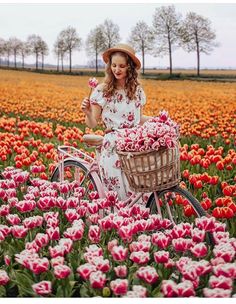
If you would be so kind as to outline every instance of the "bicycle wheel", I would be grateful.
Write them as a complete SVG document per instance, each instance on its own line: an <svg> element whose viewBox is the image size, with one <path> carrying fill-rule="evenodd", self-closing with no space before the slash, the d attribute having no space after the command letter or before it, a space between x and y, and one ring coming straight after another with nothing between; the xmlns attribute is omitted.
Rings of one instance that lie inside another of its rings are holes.
<svg viewBox="0 0 236 304"><path fill-rule="evenodd" d="M89 193L96 191L97 191L97 187L95 182L91 174L90 174L85 166L79 162L75 160L65 160L64 163L64 180L66 180L70 182L75 181L75 180L80 182L80 186L85 188L85 192L84 199L88 199L89 197ZM54 171L52 175L51 180L53 182L58 182L60 179L59 165Z"/></svg>
<svg viewBox="0 0 236 304"><path fill-rule="evenodd" d="M189 218L198 216L196 217L206 216L206 211L202 207L196 198L194 198L192 194L188 191L178 186L174 186L174 187L160 191L156 191L156 197L159 201L161 208L162 218L168 218L174 222L172 223L178 224L185 221L189 221ZM154 193L152 193L147 203L146 207L150 208L150 213L158 213L156 201Z"/></svg>
<svg viewBox="0 0 236 304"><path fill-rule="evenodd" d="M192 221L197 217L207 216L206 212L195 197L188 191L178 186L174 186L174 187L160 191L157 191L156 194L152 193L146 205L146 207L150 208L150 213L155 214L159 213L157 208L156 199L158 199L161 207L160 208L162 217L170 219L174 224L179 224L184 222L188 222ZM207 242L213 245L214 241L212 233L207 233Z"/></svg>

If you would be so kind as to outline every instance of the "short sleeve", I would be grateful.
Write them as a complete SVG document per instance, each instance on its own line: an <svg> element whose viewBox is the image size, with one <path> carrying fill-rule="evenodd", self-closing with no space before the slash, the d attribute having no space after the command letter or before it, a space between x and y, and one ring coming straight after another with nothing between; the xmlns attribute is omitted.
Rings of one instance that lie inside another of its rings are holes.
<svg viewBox="0 0 236 304"><path fill-rule="evenodd" d="M141 104L141 106L144 106L146 103L146 95L142 87L140 85L138 88L138 94L139 100Z"/></svg>
<svg viewBox="0 0 236 304"><path fill-rule="evenodd" d="M100 85L94 89L90 97L90 100L91 104L98 105L102 107L103 109L104 105L105 107L106 101L103 95L103 91Z"/></svg>

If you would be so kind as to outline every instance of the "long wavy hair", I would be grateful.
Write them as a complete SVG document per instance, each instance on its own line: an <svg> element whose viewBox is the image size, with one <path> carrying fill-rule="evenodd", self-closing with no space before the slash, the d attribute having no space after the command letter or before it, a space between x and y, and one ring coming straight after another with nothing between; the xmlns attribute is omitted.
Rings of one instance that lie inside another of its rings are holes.
<svg viewBox="0 0 236 304"><path fill-rule="evenodd" d="M107 97L108 97L112 96L116 89L116 79L113 73L112 72L111 67L112 57L116 54L118 54L125 58L128 66L126 80L125 85L125 89L127 96L130 100L136 99L135 93L138 85L140 84L138 80L138 73L135 67L135 65L133 61L128 54L119 51L117 52L112 53L106 66L105 72L104 87L103 91Z"/></svg>

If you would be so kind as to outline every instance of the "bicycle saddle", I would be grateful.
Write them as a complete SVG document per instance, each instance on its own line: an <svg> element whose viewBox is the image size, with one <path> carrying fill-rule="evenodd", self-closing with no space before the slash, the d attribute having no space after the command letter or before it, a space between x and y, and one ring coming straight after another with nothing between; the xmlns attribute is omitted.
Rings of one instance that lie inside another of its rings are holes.
<svg viewBox="0 0 236 304"><path fill-rule="evenodd" d="M99 135L91 134L86 134L81 138L83 138L83 142L88 146L98 146L102 145L103 140L103 136Z"/></svg>

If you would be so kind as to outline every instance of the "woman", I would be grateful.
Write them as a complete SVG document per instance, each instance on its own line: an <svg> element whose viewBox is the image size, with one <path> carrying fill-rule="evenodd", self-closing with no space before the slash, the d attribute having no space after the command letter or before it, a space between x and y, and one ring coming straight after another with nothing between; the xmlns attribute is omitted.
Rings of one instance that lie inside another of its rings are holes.
<svg viewBox="0 0 236 304"><path fill-rule="evenodd" d="M138 71L142 65L136 56L133 48L125 44L119 44L103 52L103 59L106 64L106 76L103 83L97 86L89 99L85 98L82 103L81 108L86 116L85 121L88 127L93 129L96 125L101 117L106 127L100 159L100 169L102 180L107 190L117 191L120 200L124 200L132 194L125 176L121 172L120 167L119 158L115 151L117 136L118 132L122 132L123 128L131 128L143 123L152 117L142 115L142 108L146 102L146 97L144 92L138 81Z"/></svg>

